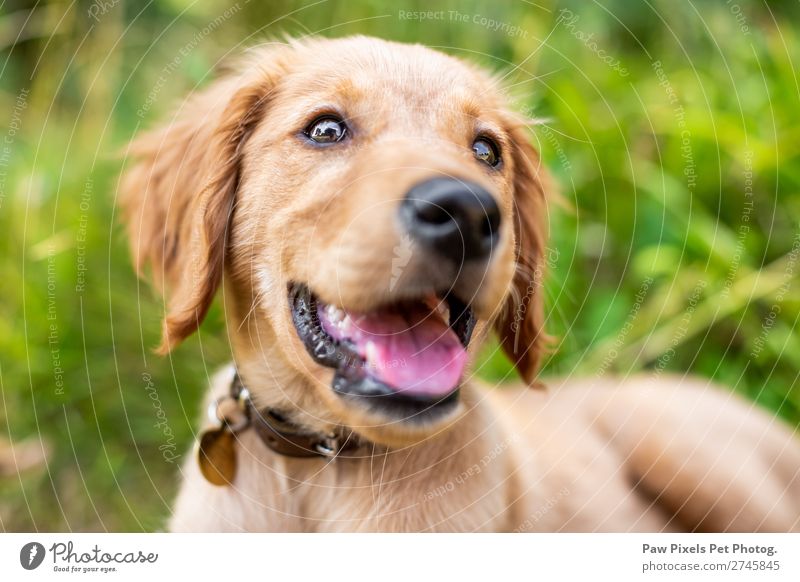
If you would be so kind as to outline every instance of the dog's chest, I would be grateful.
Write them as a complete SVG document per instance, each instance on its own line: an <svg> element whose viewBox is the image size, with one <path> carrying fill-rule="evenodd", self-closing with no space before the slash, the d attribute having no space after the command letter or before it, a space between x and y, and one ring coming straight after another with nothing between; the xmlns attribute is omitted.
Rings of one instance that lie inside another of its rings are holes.
<svg viewBox="0 0 800 582"><path fill-rule="evenodd" d="M263 444L252 457L245 451L237 486L228 492L238 498L237 502L251 508L245 512L249 530L276 531L495 531L509 529L507 487L496 473L482 468L479 462L455 455L439 459L428 458L423 451L406 451L369 454L359 459L294 459L276 456L270 451L263 451Z"/></svg>

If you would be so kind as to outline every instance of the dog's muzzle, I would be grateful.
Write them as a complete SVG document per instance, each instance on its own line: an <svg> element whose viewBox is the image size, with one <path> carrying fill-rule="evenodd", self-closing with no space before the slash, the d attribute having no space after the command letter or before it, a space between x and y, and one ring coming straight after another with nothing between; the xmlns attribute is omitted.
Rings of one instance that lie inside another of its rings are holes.
<svg viewBox="0 0 800 582"><path fill-rule="evenodd" d="M399 227L412 244L415 262L407 279L401 274L386 294L387 300L368 310L356 310L322 301L304 282L291 282L288 291L289 306L298 336L315 362L335 370L332 385L333 391L350 403L390 421L425 423L447 417L457 409L458 392L468 358L467 349L475 323L472 305L486 277L493 251L500 241L500 210L494 197L479 184L452 178L435 178L413 185L398 208Z"/></svg>

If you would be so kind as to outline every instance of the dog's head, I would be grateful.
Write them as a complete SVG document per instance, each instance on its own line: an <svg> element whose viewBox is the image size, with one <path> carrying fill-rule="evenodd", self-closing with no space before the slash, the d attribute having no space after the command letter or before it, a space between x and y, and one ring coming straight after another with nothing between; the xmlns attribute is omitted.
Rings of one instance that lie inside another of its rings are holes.
<svg viewBox="0 0 800 582"><path fill-rule="evenodd" d="M313 40L253 49L235 71L185 103L163 128L135 140L130 151L138 161L126 174L121 196L137 266L152 265L154 279L168 297L162 349L169 350L197 329L222 283L230 339L237 365L259 403L291 405L305 420L348 425L373 440L389 444L419 439L452 421L463 408L457 395L474 339L493 329L525 380L533 380L543 343L540 278L545 229L544 178L537 153L529 143L524 121L510 112L495 80L475 67L426 48L359 37L336 40Z"/></svg>

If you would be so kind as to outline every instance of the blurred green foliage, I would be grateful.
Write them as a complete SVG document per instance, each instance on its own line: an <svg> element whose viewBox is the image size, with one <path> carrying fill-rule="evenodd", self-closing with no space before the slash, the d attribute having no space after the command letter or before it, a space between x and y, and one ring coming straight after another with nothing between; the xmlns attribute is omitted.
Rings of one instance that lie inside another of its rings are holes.
<svg viewBox="0 0 800 582"><path fill-rule="evenodd" d="M200 399L210 373L229 357L219 307L212 311L200 334L166 359L153 356L163 307L148 287L135 279L113 203L126 140L164 115L183 95L210 80L220 60L246 46L281 34L341 36L358 33L429 45L504 72L518 108L542 122L532 135L561 187L563 204L550 207L549 280L546 287L549 331L559 338L544 373L566 375L689 372L720 380L796 424L800 423L798 301L800 190L800 84L793 56L800 55L798 2L565 2L332 2L127 2L4 3L0 17L0 273L5 299L0 305L0 429L13 441L41 437L52 449L46 469L0 482L0 527L4 530L153 530L162 527L178 480L178 466L162 454L173 442L183 461L191 444ZM483 376L496 381L510 376L509 364L489 345L479 367ZM420 20L402 12L442 10L440 18Z"/></svg>

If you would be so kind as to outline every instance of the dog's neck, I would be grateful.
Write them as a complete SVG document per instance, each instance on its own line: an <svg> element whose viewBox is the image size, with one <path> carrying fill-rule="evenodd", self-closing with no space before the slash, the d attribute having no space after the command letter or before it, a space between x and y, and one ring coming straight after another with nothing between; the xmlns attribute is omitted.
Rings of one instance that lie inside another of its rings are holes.
<svg viewBox="0 0 800 582"><path fill-rule="evenodd" d="M260 408L252 401L250 391L237 372L230 384L228 397L232 400L238 402L240 408L244 413L249 426L267 447L277 454L289 457L332 457L344 455L365 445L365 441L348 428L340 427L325 430L308 427L293 420L291 413L284 408L276 408L268 406Z"/></svg>

